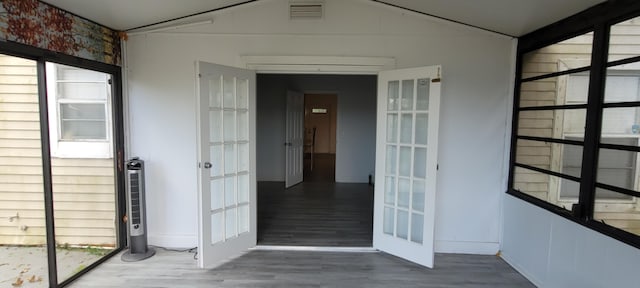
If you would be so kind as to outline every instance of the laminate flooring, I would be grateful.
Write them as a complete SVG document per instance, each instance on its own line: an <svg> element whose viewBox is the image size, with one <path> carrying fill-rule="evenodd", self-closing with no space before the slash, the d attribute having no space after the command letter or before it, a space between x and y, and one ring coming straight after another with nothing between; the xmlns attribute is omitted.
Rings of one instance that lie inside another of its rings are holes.
<svg viewBox="0 0 640 288"><path fill-rule="evenodd" d="M303 182L288 189L284 188L284 182L258 182L258 245L312 246L372 247L373 211L373 187L366 184L350 184L323 182Z"/></svg>
<svg viewBox="0 0 640 288"><path fill-rule="evenodd" d="M434 269L425 268L384 253L340 253L293 251L271 251L253 250L242 256L213 269L198 269L192 254L158 250L156 255L146 260L138 262L121 262L119 254L78 279L68 287L94 287L98 288L117 287L170 287L174 288L189 287L193 288L206 287L443 287L536 287L497 256L446 254L436 254Z"/></svg>

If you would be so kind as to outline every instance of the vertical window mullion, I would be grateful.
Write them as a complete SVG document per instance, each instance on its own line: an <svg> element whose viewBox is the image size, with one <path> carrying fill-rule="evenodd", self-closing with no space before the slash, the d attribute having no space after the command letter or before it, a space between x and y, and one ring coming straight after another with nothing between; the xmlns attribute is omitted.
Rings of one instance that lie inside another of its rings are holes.
<svg viewBox="0 0 640 288"><path fill-rule="evenodd" d="M590 74L585 129L585 136L583 154L583 162L581 174L579 203L572 208L574 215L584 220L592 220L595 204L595 188L598 166L599 144L601 136L602 122L602 116L607 70L606 64L608 58L609 26L602 24L598 24L595 28L593 42L593 51L591 57L592 64Z"/></svg>

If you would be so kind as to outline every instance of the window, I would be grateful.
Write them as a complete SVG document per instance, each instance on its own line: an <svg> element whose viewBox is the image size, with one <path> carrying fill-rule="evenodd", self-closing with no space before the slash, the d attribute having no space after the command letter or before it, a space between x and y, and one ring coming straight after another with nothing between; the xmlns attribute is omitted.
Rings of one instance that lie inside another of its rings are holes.
<svg viewBox="0 0 640 288"><path fill-rule="evenodd" d="M640 154L640 39L633 37L630 31L640 31L640 5L605 3L550 27L532 33L520 38L518 50L518 70L514 111L509 193L586 226L640 248L640 173L638 165ZM624 16L636 10L635 18ZM588 17L593 23L584 22Z"/></svg>
<svg viewBox="0 0 640 288"><path fill-rule="evenodd" d="M50 135L52 144L51 150L52 156L64 158L112 158L112 151L110 143L111 138L110 115L111 107L110 103L111 95L110 75L105 73L53 63L47 62L46 67L47 72L48 100L49 110L56 112L49 114L50 125L56 124L57 129L51 129Z"/></svg>

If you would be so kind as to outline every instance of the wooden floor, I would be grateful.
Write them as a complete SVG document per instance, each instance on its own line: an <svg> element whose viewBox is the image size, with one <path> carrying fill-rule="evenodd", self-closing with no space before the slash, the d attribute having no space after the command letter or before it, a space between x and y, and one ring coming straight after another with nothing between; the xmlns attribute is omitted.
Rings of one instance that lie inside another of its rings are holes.
<svg viewBox="0 0 640 288"><path fill-rule="evenodd" d="M307 153L304 156L304 167L303 174L305 182L335 182L335 154L321 153L317 153L313 155L313 168L311 162L311 154Z"/></svg>
<svg viewBox="0 0 640 288"><path fill-rule="evenodd" d="M76 281L69 287L246 287L488 287L535 287L497 256L462 255L456 254L436 254L434 269L425 268L384 253L343 253L284 251L266 251L254 250L232 261L213 269L198 269L192 254L159 250L157 255L140 262L126 263L121 261L119 255L109 260Z"/></svg>
<svg viewBox="0 0 640 288"><path fill-rule="evenodd" d="M258 182L258 245L318 246L372 247L373 187L366 184L349 184L325 182L304 182L288 189L284 189L284 182Z"/></svg>

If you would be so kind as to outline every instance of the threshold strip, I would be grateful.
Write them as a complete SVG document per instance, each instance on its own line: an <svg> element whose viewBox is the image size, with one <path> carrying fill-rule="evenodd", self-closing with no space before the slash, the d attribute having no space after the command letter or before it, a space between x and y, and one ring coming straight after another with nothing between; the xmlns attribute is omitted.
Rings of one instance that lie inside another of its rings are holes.
<svg viewBox="0 0 640 288"><path fill-rule="evenodd" d="M372 247L343 247L321 246L293 246L271 245L258 245L253 248L249 249L252 250L275 251L300 251L323 252L333 252L356 253L378 253L379 251Z"/></svg>

